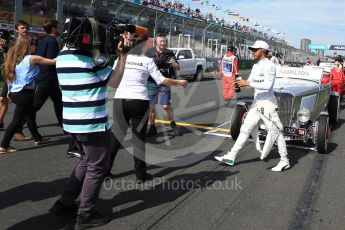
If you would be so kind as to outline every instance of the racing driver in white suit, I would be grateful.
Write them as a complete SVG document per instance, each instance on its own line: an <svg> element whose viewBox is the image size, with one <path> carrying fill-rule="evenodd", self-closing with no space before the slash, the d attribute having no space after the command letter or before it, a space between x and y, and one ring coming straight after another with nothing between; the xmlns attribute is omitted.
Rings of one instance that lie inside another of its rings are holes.
<svg viewBox="0 0 345 230"><path fill-rule="evenodd" d="M225 155L220 157L216 156L215 159L231 166L235 165L235 159L237 154L243 147L254 129L257 129L259 121L263 121L267 130L267 136L265 146L263 151L257 148L261 153L260 159L264 160L276 139L278 148L281 160L276 166L272 168L272 171L282 171L291 168L287 156L287 152L286 145L282 131L283 128L278 116L278 110L277 101L274 94L273 89L276 73L276 68L274 64L265 57L269 51L269 45L263 41L256 41L253 46L248 47L253 53L254 60L258 61L253 67L248 80L237 80L238 85L241 87L249 86L255 89L253 104L249 110L240 130L240 133L232 149Z"/></svg>

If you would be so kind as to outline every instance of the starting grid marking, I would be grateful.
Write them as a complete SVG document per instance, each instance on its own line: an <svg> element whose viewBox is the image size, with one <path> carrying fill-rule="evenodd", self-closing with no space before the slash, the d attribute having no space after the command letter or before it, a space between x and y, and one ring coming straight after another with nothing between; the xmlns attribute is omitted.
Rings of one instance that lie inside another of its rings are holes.
<svg viewBox="0 0 345 230"><path fill-rule="evenodd" d="M222 137L231 138L231 135L228 133L230 133L230 129L220 128L226 126L231 123L230 122L229 120L228 122L226 122L216 127L215 129L204 132L205 135L219 136ZM221 132L218 131L223 131ZM219 130L220 129L222 130Z"/></svg>
<svg viewBox="0 0 345 230"><path fill-rule="evenodd" d="M181 122L177 122L175 123L179 126L195 128L199 129L208 130L202 133L205 135L207 135L225 137L229 138L232 136L228 133L230 133L230 129L228 128L221 128L223 127L230 123L230 121L228 121L216 127L207 126L203 125L197 125L189 123ZM155 123L162 124L170 124L170 121L162 120L155 120Z"/></svg>

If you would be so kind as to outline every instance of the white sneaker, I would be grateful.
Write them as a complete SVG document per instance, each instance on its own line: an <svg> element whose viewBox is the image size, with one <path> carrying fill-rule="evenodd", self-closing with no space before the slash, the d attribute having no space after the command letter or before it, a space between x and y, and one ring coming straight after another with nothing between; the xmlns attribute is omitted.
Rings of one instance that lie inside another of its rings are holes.
<svg viewBox="0 0 345 230"><path fill-rule="evenodd" d="M290 166L289 161L284 160L280 160L280 161L276 166L271 169L273 171L278 172L286 170L290 168Z"/></svg>
<svg viewBox="0 0 345 230"><path fill-rule="evenodd" d="M233 166L235 162L236 161L228 159L227 160L226 155L222 156L215 156L215 158L216 160L224 163L230 166Z"/></svg>

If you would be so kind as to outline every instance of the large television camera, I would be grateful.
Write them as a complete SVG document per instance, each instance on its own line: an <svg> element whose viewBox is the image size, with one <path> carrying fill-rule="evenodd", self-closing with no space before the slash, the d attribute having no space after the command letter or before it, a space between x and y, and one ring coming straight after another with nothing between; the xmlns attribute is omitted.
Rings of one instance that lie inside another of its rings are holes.
<svg viewBox="0 0 345 230"><path fill-rule="evenodd" d="M148 32L148 29L137 25L127 24L124 23L114 19L112 22L107 25L106 36L105 45L105 49L109 51L111 53L116 53L117 51L117 46L120 41L123 41L126 36L132 37L131 36L131 34L141 35L142 37L147 36ZM132 47L133 47L140 43L142 39L132 39ZM130 50L130 47L125 45L124 48L126 52ZM125 34L127 31L127 35Z"/></svg>
<svg viewBox="0 0 345 230"><path fill-rule="evenodd" d="M87 50L92 50L93 54L93 58L96 65L101 65L100 61L98 60L100 56L104 56L107 61L113 56L117 57L118 45L120 41L126 41L133 35L139 35L139 37L147 37L148 29L137 25L128 24L114 18L111 22L106 23L96 19L95 17L84 17L82 18L72 17L66 19L61 35L62 40L68 48L73 48ZM141 39L135 39L130 46L128 44L124 44L123 50L128 51L136 45L140 43Z"/></svg>

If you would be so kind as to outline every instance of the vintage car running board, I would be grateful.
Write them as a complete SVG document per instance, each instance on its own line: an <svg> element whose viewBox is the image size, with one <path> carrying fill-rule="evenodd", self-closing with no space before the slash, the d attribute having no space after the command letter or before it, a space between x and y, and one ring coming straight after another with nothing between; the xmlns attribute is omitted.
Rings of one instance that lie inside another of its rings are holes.
<svg viewBox="0 0 345 230"><path fill-rule="evenodd" d="M307 150L316 151L318 150L314 147L303 146L292 144L286 144L287 147L290 147L300 149ZM260 140L260 143L262 144L265 142L262 140ZM274 146L277 147L277 145L275 142Z"/></svg>
<svg viewBox="0 0 345 230"><path fill-rule="evenodd" d="M286 144L287 147L298 148L298 149L309 150L316 151L318 150L314 147L303 146L288 144Z"/></svg>

